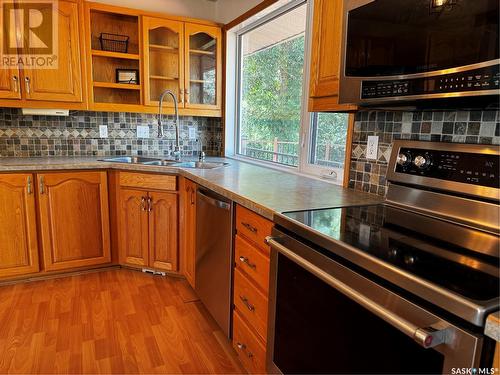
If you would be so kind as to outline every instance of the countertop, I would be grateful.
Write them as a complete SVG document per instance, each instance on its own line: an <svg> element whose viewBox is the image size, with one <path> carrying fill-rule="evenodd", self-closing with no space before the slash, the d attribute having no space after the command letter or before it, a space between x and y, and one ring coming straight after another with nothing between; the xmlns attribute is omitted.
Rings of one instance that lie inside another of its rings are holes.
<svg viewBox="0 0 500 375"><path fill-rule="evenodd" d="M221 161L228 162L229 166L208 170L142 165L99 161L98 157L49 157L45 158L0 158L0 172L52 171L63 170L98 169L129 170L181 175L242 205L272 220L275 214L290 211L354 205L375 204L380 202L382 198L369 194L348 189L326 182L233 159L219 158L207 158L207 161Z"/></svg>
<svg viewBox="0 0 500 375"><path fill-rule="evenodd" d="M486 335L495 340L499 342L500 342L500 310L499 312L493 313L489 315L486 321L485 332Z"/></svg>

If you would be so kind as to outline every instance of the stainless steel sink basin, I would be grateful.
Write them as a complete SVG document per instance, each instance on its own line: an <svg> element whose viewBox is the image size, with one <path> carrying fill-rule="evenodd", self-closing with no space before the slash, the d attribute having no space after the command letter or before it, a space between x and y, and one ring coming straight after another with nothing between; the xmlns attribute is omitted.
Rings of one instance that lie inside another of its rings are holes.
<svg viewBox="0 0 500 375"><path fill-rule="evenodd" d="M221 162L205 162L193 161L189 161L187 162L181 162L175 163L170 165L174 167L186 168L201 169L213 169L229 165L229 163Z"/></svg>
<svg viewBox="0 0 500 375"><path fill-rule="evenodd" d="M166 166L183 168L204 169L213 169L229 165L229 163L221 162L211 162L189 161L178 161L166 159L152 158L148 157L132 156L125 156L121 157L117 157L102 159L102 161L109 162L136 164L148 165L155 166Z"/></svg>
<svg viewBox="0 0 500 375"><path fill-rule="evenodd" d="M124 156L120 157L116 157L104 159L101 161L112 162L120 163L137 164L144 164L153 162L162 161L162 160L158 158L154 158L137 156Z"/></svg>
<svg viewBox="0 0 500 375"><path fill-rule="evenodd" d="M171 166L175 164L177 164L180 162L173 160L155 160L151 161L145 162L143 164L147 165L160 166Z"/></svg>

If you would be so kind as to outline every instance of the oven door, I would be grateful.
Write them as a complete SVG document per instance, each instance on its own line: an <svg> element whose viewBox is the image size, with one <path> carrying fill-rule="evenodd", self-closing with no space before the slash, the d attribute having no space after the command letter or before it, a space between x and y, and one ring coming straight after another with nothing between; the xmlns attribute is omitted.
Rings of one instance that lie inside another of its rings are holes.
<svg viewBox="0 0 500 375"><path fill-rule="evenodd" d="M272 249L271 258L271 275L269 305L269 335L267 345L267 364L269 372L330 374L375 373L395 374L424 373L452 373L453 368L473 368L479 365L482 338L465 331L438 317L315 250L275 229L269 241Z"/></svg>

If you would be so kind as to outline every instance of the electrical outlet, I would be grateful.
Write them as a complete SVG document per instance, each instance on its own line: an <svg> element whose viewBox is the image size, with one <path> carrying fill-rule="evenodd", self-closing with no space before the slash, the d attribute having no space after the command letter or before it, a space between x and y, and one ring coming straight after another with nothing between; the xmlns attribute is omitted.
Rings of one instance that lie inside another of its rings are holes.
<svg viewBox="0 0 500 375"><path fill-rule="evenodd" d="M99 132L100 138L108 138L108 129L107 125L100 125L99 128Z"/></svg>
<svg viewBox="0 0 500 375"><path fill-rule="evenodd" d="M379 137L377 136L368 136L366 154L366 158L369 159L376 160L378 155L378 147Z"/></svg>
<svg viewBox="0 0 500 375"><path fill-rule="evenodd" d="M149 138L149 126L139 125L137 127L137 138Z"/></svg>
<svg viewBox="0 0 500 375"><path fill-rule="evenodd" d="M188 127L188 138L192 140L195 139L196 139L196 128L192 126Z"/></svg>

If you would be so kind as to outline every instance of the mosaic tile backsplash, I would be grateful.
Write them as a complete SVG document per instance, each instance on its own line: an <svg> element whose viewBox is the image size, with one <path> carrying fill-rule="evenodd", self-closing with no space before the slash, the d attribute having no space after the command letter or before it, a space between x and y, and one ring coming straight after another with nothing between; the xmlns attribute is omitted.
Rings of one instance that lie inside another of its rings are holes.
<svg viewBox="0 0 500 375"><path fill-rule="evenodd" d="M77 111L70 111L70 116L66 117L52 116L23 116L20 109L0 108L0 157L78 156L144 155L163 156L168 156L175 146L175 130L172 116L164 116L164 138L160 140L157 136L157 124L156 115L148 114ZM192 155L199 151L200 145L207 155L216 156L221 155L223 134L221 119L217 118L193 117L181 117L181 148L184 155ZM149 138L137 138L137 125L149 125ZM108 125L108 138L99 138L99 125ZM193 140L188 139L188 127L194 127L200 143Z"/></svg>
<svg viewBox="0 0 500 375"><path fill-rule="evenodd" d="M498 110L486 110L484 111L435 111L397 112L375 111L364 111L356 113L352 146L351 164L349 174L349 187L354 189L384 196L387 189L386 173L394 139L402 139L440 142L444 142L500 145L500 117ZM377 160L366 160L366 151L367 137L372 135L379 136L379 147Z"/></svg>

